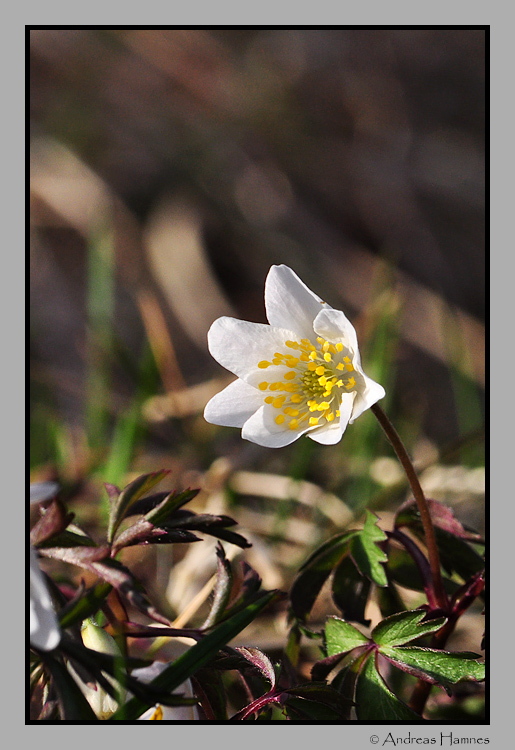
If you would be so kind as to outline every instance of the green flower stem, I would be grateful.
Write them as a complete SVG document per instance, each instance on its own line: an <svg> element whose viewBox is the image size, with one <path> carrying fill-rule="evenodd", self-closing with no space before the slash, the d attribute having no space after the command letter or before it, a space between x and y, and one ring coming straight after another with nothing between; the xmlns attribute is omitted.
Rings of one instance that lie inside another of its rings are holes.
<svg viewBox="0 0 515 750"><path fill-rule="evenodd" d="M431 573L435 603L444 611L447 611L449 606L442 582L439 556L433 524L426 499L410 458L398 434L389 419L380 406L376 403L371 408L393 447L406 474L419 510L423 527Z"/></svg>

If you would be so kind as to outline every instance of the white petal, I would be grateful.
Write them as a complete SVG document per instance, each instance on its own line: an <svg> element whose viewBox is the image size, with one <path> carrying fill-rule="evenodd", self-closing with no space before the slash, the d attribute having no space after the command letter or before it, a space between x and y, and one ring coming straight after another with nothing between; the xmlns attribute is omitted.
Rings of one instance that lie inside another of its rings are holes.
<svg viewBox="0 0 515 750"><path fill-rule="evenodd" d="M286 422L281 425L277 425L275 421L278 411L268 405L264 405L244 424L242 431L242 438L266 447L274 448L283 447L292 443L302 435L312 429L308 425L306 428L298 430L291 430Z"/></svg>
<svg viewBox="0 0 515 750"><path fill-rule="evenodd" d="M163 713L163 721L174 720L198 720L197 706L179 706L175 707L169 706L161 706ZM147 684L152 682L169 664L160 662L155 662L148 667L134 670L132 674L137 679ZM176 692L181 693L186 697L193 697L192 682L188 679L177 688ZM138 720L150 720L155 711L155 706L143 713Z"/></svg>
<svg viewBox="0 0 515 750"><path fill-rule="evenodd" d="M331 308L306 286L301 280L287 265L271 266L265 284L265 304L268 322L273 326L294 330L299 338L313 338L313 321L322 309Z"/></svg>
<svg viewBox="0 0 515 750"><path fill-rule="evenodd" d="M59 489L59 485L54 482L39 482L30 484L30 503L35 503L44 501L53 497L56 495Z"/></svg>
<svg viewBox="0 0 515 750"><path fill-rule="evenodd" d="M357 356L359 366L359 352L356 332L353 326L342 311L331 309L325 309L319 312L319 313L314 321L313 326L316 333L326 339L332 341L340 341L348 348L352 350L353 356L353 361Z"/></svg>
<svg viewBox="0 0 515 750"><path fill-rule="evenodd" d="M372 406L372 405L385 396L385 391L383 387L367 376L363 374L365 382L365 388L362 392L358 393L354 405L351 418L349 421L352 424L364 411Z"/></svg>
<svg viewBox="0 0 515 750"><path fill-rule="evenodd" d="M222 317L213 322L208 334L208 345L210 353L221 365L239 377L246 380L252 375L262 375L261 380L266 379L264 375L265 370L259 370L257 366L260 361L272 359L275 351L280 347L284 348L285 341L295 338L296 334L292 331L273 327L268 325L249 322L227 317Z"/></svg>
<svg viewBox="0 0 515 750"><path fill-rule="evenodd" d="M61 633L48 591L34 551L31 546L29 547L30 569L30 641L36 648L46 651L54 649L60 641Z"/></svg>
<svg viewBox="0 0 515 750"><path fill-rule="evenodd" d="M263 405L264 393L243 381L238 379L214 396L205 407L204 416L207 422L218 425L230 427L242 427L249 418Z"/></svg>
<svg viewBox="0 0 515 750"><path fill-rule="evenodd" d="M333 422L323 426L308 435L312 439L320 444L331 445L338 443L341 439L344 432L348 424L356 394L355 392L343 394L340 409L340 417Z"/></svg>

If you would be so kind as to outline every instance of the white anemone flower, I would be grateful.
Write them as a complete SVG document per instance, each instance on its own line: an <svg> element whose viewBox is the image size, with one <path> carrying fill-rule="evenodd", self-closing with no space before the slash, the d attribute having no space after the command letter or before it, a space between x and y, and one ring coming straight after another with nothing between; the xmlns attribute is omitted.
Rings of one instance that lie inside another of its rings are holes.
<svg viewBox="0 0 515 750"><path fill-rule="evenodd" d="M56 648L61 638L61 632L48 590L35 553L31 545L29 549L30 573L30 642L35 648L46 651ZM30 484L30 503L41 502L54 496L58 490L58 485L52 481Z"/></svg>
<svg viewBox="0 0 515 750"><path fill-rule="evenodd" d="M198 711L196 705L184 706L166 706L158 704L143 713L137 720L162 721L194 721L199 719ZM131 674L143 683L149 683L163 671L168 665L162 662L155 662L150 666L134 670ZM188 679L176 689L186 697L193 697L192 682Z"/></svg>
<svg viewBox="0 0 515 750"><path fill-rule="evenodd" d="M242 438L266 447L284 447L305 434L318 443L329 445L339 442L347 426L385 395L384 388L363 373L355 329L343 313L334 309L309 289L288 266L271 266L265 285L265 306L269 325L249 322L227 317L216 319L208 333L209 352L222 365L239 378L212 398L205 408L204 417L208 422L223 426L242 427Z"/></svg>

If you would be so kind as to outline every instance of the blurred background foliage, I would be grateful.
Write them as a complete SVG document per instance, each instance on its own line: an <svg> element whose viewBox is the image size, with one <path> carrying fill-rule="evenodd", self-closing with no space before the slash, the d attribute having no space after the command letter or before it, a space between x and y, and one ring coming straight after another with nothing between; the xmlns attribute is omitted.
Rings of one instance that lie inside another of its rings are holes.
<svg viewBox="0 0 515 750"><path fill-rule="evenodd" d="M343 309L357 328L365 371L384 385L388 395L382 403L416 460L428 495L449 503L460 520L483 532L485 369L485 32L482 28L362 29L107 29L33 29L30 34L30 464L32 480L57 479L78 518L92 529L106 521L104 481L124 485L140 472L172 469L167 486L202 488L193 504L210 512L230 512L254 547L242 554L263 578L264 587L288 589L296 569L316 545L371 508L388 524L393 509L407 496L406 483L370 411L350 427L339 445L324 448L305 438L276 452L242 441L238 430L209 425L201 417L206 401L232 379L208 354L205 335L213 320L223 314L264 323L263 284L271 263L285 263L333 307ZM183 553L181 547L126 550L134 567L164 608L184 623L202 615L216 558L208 540ZM256 630L254 645L271 650L284 640L284 611ZM461 648L479 649L475 636ZM226 544L229 556L240 552Z"/></svg>

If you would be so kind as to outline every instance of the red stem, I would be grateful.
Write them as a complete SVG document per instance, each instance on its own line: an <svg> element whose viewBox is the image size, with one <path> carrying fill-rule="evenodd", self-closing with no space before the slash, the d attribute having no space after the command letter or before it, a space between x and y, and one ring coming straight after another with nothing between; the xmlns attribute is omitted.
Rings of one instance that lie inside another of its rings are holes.
<svg viewBox="0 0 515 750"><path fill-rule="evenodd" d="M378 420L396 453L409 481L421 517L432 578L432 584L435 602L440 609L447 612L449 605L442 583L439 556L433 524L426 499L410 458L398 434L389 419L377 403L370 408Z"/></svg>

